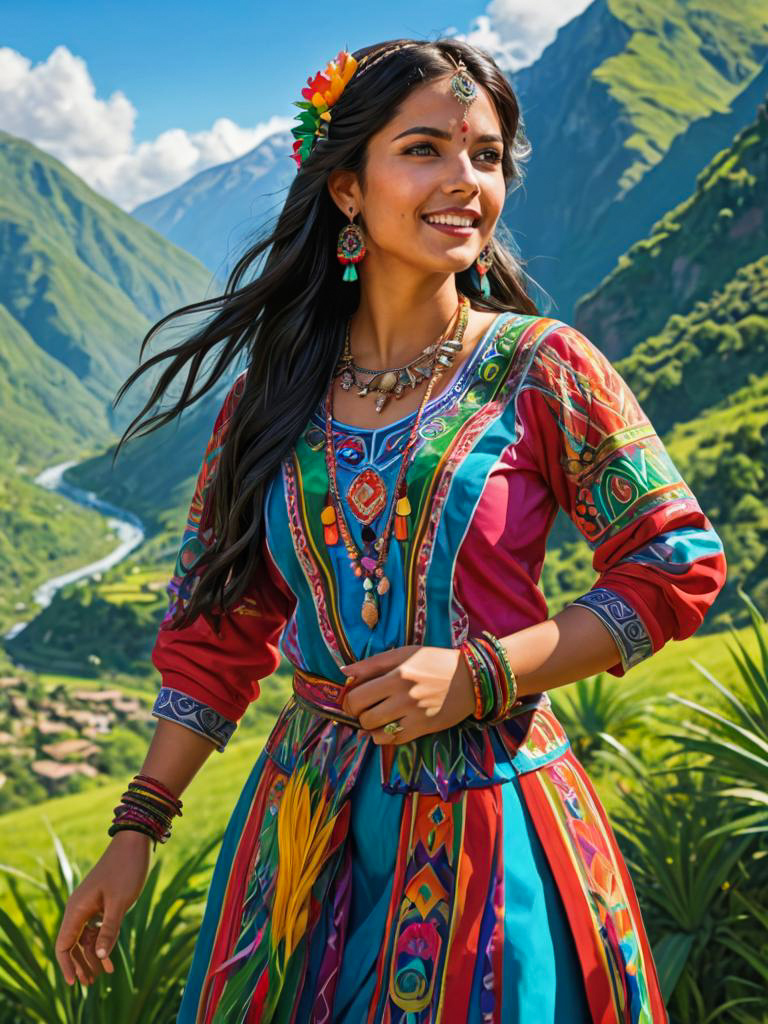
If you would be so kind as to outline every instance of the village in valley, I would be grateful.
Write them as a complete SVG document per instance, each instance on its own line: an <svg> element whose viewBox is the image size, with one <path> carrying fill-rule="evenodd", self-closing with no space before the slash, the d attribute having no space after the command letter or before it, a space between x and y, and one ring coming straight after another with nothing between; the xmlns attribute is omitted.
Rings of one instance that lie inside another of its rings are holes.
<svg viewBox="0 0 768 1024"><path fill-rule="evenodd" d="M81 790L89 784L96 785L116 769L115 758L122 760L126 752L117 750L115 740L119 739L121 748L133 747L131 733L145 749L153 721L147 704L117 688L80 688L62 684L47 686L35 677L9 675L0 677L0 814L19 805Z"/></svg>

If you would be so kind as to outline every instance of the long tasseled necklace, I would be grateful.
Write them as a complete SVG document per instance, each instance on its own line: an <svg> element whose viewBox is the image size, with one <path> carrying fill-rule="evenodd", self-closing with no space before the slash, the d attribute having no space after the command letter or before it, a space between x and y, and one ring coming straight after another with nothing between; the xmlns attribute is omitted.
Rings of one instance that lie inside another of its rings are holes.
<svg viewBox="0 0 768 1024"><path fill-rule="evenodd" d="M321 515L326 545L338 544L340 531L355 576L362 579L364 594L360 616L371 630L379 621L378 598L389 590L390 582L384 574L393 521L396 539L403 541L408 538L407 519L411 512L405 479L410 450L415 442L423 412L436 383L461 347L469 313L469 300L461 294L455 336L458 347L442 350L439 344L434 351L431 375L403 450L403 454L394 488L394 496L387 521L378 539L370 524L388 503L387 487L380 475L370 467L362 471L348 488L347 499L352 511L363 524L362 536L366 551L359 550L347 526L336 477L336 460L333 439L333 384L338 372L333 373L326 395L325 406L325 450L329 484L328 499ZM446 351L451 354L437 361Z"/></svg>

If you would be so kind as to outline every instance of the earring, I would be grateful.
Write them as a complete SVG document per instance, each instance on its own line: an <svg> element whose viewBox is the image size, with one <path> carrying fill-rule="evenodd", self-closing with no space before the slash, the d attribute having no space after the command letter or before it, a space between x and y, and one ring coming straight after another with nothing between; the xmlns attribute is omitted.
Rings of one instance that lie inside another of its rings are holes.
<svg viewBox="0 0 768 1024"><path fill-rule="evenodd" d="M487 276L489 270L493 263L493 254L490 241L483 248L480 252L474 265L476 280L479 278L476 285L485 297L489 297L491 293L490 285Z"/></svg>
<svg viewBox="0 0 768 1024"><path fill-rule="evenodd" d="M367 252L361 228L351 220L349 224L344 226L339 233L337 244L337 258L342 264L346 264L343 276L343 281L358 281L358 275L355 269L355 264L361 261Z"/></svg>

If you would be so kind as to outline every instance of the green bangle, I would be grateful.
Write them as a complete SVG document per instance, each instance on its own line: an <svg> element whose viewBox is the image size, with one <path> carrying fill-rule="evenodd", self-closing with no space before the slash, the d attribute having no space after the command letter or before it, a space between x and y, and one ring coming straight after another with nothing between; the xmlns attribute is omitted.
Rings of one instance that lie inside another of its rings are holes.
<svg viewBox="0 0 768 1024"><path fill-rule="evenodd" d="M502 720L517 703L517 692L518 690L516 676L510 664L507 653L503 645L499 639L488 631L483 631L483 635L493 646L498 655L503 666L507 682L508 695L503 708L499 710L499 714L497 720Z"/></svg>

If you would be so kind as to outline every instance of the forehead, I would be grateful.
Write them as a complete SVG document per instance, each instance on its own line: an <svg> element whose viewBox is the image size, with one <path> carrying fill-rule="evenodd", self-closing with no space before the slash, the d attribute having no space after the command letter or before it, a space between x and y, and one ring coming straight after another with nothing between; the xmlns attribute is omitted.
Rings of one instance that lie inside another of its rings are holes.
<svg viewBox="0 0 768 1024"><path fill-rule="evenodd" d="M405 129L417 125L425 125L451 131L460 121L466 109L450 89L451 73L444 77L418 85L405 98L398 111L381 134L388 139ZM484 133L501 132L500 120L488 92L478 84L476 97L466 110L471 132Z"/></svg>

